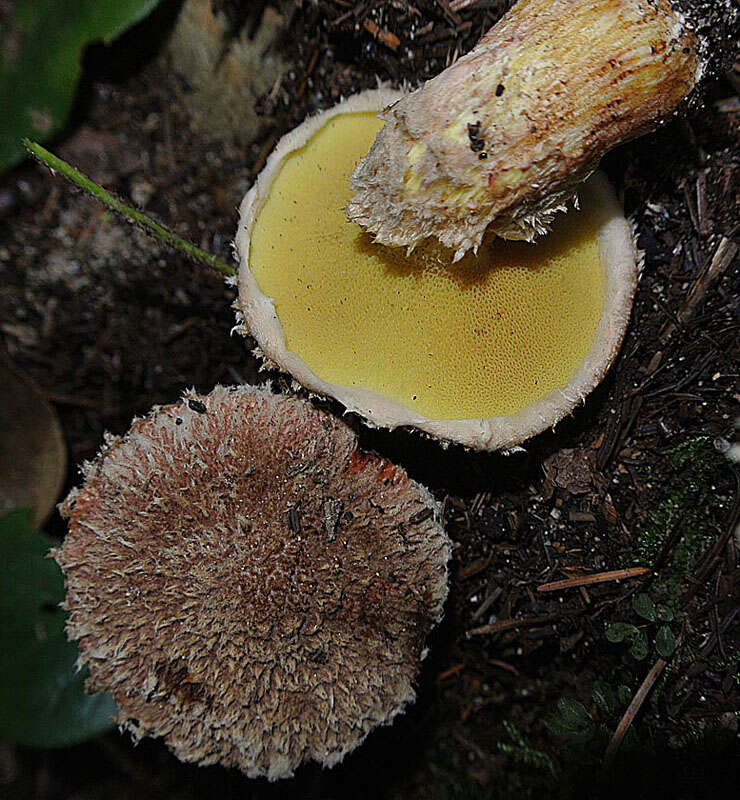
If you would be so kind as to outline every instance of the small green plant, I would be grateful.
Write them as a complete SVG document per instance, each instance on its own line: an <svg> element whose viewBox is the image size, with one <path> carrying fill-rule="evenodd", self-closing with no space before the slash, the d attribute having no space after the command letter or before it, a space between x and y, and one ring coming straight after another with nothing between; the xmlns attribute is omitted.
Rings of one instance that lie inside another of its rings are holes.
<svg viewBox="0 0 740 800"><path fill-rule="evenodd" d="M646 658L651 652L651 638L654 651L660 658L667 659L671 657L676 647L676 638L670 624L676 618L673 610L669 604L656 604L648 593L640 593L633 596L632 607L635 614L646 622L637 625L629 622L613 622L607 625L605 632L606 639L613 643L630 642L630 655L638 661Z"/></svg>
<svg viewBox="0 0 740 800"><path fill-rule="evenodd" d="M574 698L562 697L557 702L557 711L545 717L544 722L550 732L556 735L569 737L572 742L583 743L592 737L595 720L584 704Z"/></svg>
<svg viewBox="0 0 740 800"><path fill-rule="evenodd" d="M429 768L436 782L437 797L441 800L493 800L496 796L494 788L481 789L480 785L465 773L434 763L430 763Z"/></svg>
<svg viewBox="0 0 740 800"><path fill-rule="evenodd" d="M598 706L591 713L581 701L568 697L561 697L558 701L556 711L546 716L544 722L549 732L562 739L560 751L564 760L572 763L595 764L599 763L610 734L607 723L616 704L612 705L611 700L617 695L606 683L593 692L609 697L610 711L602 715Z"/></svg>
<svg viewBox="0 0 740 800"><path fill-rule="evenodd" d="M532 767L549 773L552 777L556 777L558 773L557 767L549 755L542 751L534 749L524 738L514 725L507 720L502 724L513 743L499 741L496 746L500 752L508 756L517 764Z"/></svg>
<svg viewBox="0 0 740 800"><path fill-rule="evenodd" d="M601 680L596 680L593 685L593 690L592 695L594 703L598 710L607 717L612 717L619 713L628 706L632 698L633 692L626 684L619 683L614 687L610 684Z"/></svg>
<svg viewBox="0 0 740 800"><path fill-rule="evenodd" d="M714 541L717 533L711 522L725 511L729 500L718 488L726 478L728 471L727 460L716 450L709 436L697 436L663 451L661 460L648 471L648 485L652 491L651 510L637 540L637 561L652 568L659 561L660 577L651 584L650 593L642 592L632 597L632 610L637 619L612 622L606 626L605 637L610 643L629 643L629 651L634 660L641 661L648 657L670 659L676 648L676 621L682 617L681 596L686 586L686 579L694 569L699 558Z"/></svg>
<svg viewBox="0 0 740 800"><path fill-rule="evenodd" d="M573 697L562 697L558 700L556 710L545 717L544 722L548 731L560 740L559 753L564 764L588 766L601 769L604 752L620 720L632 699L634 692L623 680L618 670L614 670L611 682L596 678L592 685L591 702L588 706ZM634 725L628 732L625 742L626 749L637 746L641 740Z"/></svg>

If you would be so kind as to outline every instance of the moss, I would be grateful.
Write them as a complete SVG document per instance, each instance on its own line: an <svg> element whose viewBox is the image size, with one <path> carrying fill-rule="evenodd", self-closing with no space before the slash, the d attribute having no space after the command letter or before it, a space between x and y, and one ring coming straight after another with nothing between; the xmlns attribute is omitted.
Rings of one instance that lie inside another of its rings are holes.
<svg viewBox="0 0 740 800"><path fill-rule="evenodd" d="M729 497L717 489L724 484L729 470L726 459L715 450L711 437L698 435L663 451L648 472L648 485L652 490L652 501L647 504L651 508L645 525L638 536L637 548L638 562L649 566L654 563L664 545L678 525L681 529L680 539L673 548L669 563L671 568L673 585L665 585L670 599L676 597L677 584L691 572L697 560L716 537L717 531L713 522L728 509Z"/></svg>

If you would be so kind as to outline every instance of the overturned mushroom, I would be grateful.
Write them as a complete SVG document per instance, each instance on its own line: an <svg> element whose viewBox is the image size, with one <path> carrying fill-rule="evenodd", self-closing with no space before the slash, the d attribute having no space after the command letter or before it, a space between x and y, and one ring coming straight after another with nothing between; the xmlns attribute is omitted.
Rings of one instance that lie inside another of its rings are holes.
<svg viewBox="0 0 740 800"><path fill-rule="evenodd" d="M694 89L704 68L697 37L670 0L519 0L468 55L384 111L385 126L352 176L355 192L347 207L349 217L367 229L379 243L412 247L432 235L455 252L455 259L480 246L487 228L504 238L532 240L549 229L557 212L565 209L578 184L591 174L606 151L657 126Z"/></svg>
<svg viewBox="0 0 740 800"><path fill-rule="evenodd" d="M362 742L373 727L390 722L414 697L414 682L427 633L442 616L449 544L439 522L439 507L428 492L387 461L360 451L348 426L303 401L251 387L217 388L208 396L190 396L178 404L161 407L134 423L125 437L111 440L95 462L84 466L85 484L66 499L62 511L69 519L69 534L55 556L66 574L69 637L80 642L80 663L89 664L92 688L109 690L120 709L118 722L136 736L161 736L178 757L187 761L238 767L251 776L286 777L309 758L331 767Z"/></svg>
<svg viewBox="0 0 740 800"><path fill-rule="evenodd" d="M604 375L618 350L627 323L639 269L632 233L604 176L596 175L581 189L581 209L559 219L552 234L532 244L488 238L477 252L452 265L450 252L429 241L407 256L400 248L384 248L343 215L350 192L348 176L381 127L375 113L399 97L398 93L382 90L363 93L304 123L282 139L242 204L237 244L240 259L238 308L246 330L256 338L262 354L311 390L334 397L375 426L413 426L443 440L487 450L511 447L551 426L575 408Z"/></svg>

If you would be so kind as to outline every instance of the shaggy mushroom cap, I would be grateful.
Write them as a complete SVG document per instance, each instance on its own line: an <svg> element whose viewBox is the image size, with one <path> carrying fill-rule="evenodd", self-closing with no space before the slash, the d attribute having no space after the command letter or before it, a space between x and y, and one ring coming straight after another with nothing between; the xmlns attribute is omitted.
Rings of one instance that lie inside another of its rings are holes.
<svg viewBox="0 0 740 800"><path fill-rule="evenodd" d="M558 422L600 381L618 350L629 316L639 266L631 230L604 176L595 174L581 191L581 210L559 217L551 234L532 244L487 237L477 252L452 263L452 253L430 238L410 253L376 244L357 224L347 220L343 210L352 192L348 177L382 125L376 113L400 97L398 92L382 90L363 93L310 120L283 138L243 203L237 243L240 258L238 310L264 356L312 390L335 398L376 426L413 426L442 439L490 450L514 446Z"/></svg>
<svg viewBox="0 0 740 800"><path fill-rule="evenodd" d="M439 522L439 507L428 492L387 461L359 451L355 434L342 422L304 402L253 387L217 388L210 395L155 409L84 468L85 484L70 494L61 510L69 519L69 534L55 556L66 576L69 638L79 641L81 663L90 666L90 689L110 691L120 710L118 722L136 736L160 736L181 760L238 767L251 776L288 777L304 759L332 766L363 741L373 727L390 722L415 696L413 685L428 632L442 617L450 544Z"/></svg>

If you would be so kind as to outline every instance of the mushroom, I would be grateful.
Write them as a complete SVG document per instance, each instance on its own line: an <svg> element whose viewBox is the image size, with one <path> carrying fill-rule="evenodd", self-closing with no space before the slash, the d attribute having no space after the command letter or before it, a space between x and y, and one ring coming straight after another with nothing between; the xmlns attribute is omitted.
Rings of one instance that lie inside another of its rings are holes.
<svg viewBox="0 0 740 800"><path fill-rule="evenodd" d="M384 244L413 247L431 235L453 250L455 259L480 246L487 227L501 237L530 240L550 229L555 213L565 209L577 186L595 170L600 158L616 145L649 131L670 115L699 82L705 65L698 52L699 41L680 12L667 0L519 0L468 54L414 92L400 99L382 114L387 123L351 177L355 191L346 212Z"/></svg>
<svg viewBox="0 0 740 800"><path fill-rule="evenodd" d="M452 265L451 252L430 239L410 253L376 244L356 223L346 220L343 209L351 194L348 176L381 127L377 112L402 97L400 93L382 89L360 94L307 121L282 139L243 202L236 242L240 261L237 306L242 331L255 337L261 354L313 392L334 397L373 426L412 426L442 440L486 450L513 447L566 416L602 378L616 355L627 324L638 273L638 259L631 230L604 176L596 173L581 189L581 210L559 217L551 234L532 244L487 237L477 252Z"/></svg>
<svg viewBox="0 0 740 800"><path fill-rule="evenodd" d="M440 507L428 492L383 458L359 451L356 436L346 424L306 402L257 387L217 388L205 397L191 394L178 404L160 407L135 422L123 438L111 438L95 461L84 466L85 483L66 498L61 510L69 519L69 534L54 555L66 575L69 638L79 641L79 663L90 665L90 688L110 691L119 707L118 723L135 736L160 736L181 760L238 767L250 776L288 777L304 759L334 766L376 726L389 723L415 696L414 683L428 631L442 618L450 544L440 524Z"/></svg>

